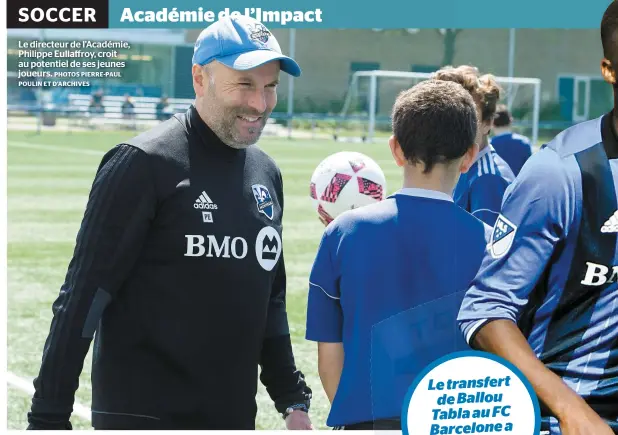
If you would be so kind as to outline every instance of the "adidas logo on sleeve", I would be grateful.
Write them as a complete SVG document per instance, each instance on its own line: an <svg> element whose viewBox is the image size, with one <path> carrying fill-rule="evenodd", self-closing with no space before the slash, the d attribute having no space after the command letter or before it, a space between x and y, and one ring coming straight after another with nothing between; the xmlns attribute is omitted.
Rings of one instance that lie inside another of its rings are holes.
<svg viewBox="0 0 618 435"><path fill-rule="evenodd" d="M195 201L194 206L194 208L198 209L202 209L217 210L217 206L211 199L204 190L200 195Z"/></svg>
<svg viewBox="0 0 618 435"><path fill-rule="evenodd" d="M611 217L610 219L606 221L604 225L602 226L601 231L603 233L618 233L618 211L616 211Z"/></svg>

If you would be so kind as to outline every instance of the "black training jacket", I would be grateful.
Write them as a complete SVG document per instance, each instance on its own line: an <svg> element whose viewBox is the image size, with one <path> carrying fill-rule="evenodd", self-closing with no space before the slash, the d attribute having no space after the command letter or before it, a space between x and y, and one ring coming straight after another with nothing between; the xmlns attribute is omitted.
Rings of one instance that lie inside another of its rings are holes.
<svg viewBox="0 0 618 435"><path fill-rule="evenodd" d="M103 429L143 428L162 429L254 429L258 370L262 365L261 378L280 413L289 405L309 402L311 391L294 365L285 305L286 276L282 247L283 190L281 173L274 161L255 145L240 151L223 144L192 107L185 113L179 114L131 140L115 147L104 156L94 181L66 279L53 306L54 316L45 346L40 372L34 383L36 389L29 418L30 429L70 427L69 418L85 356L94 337L92 380L93 427Z"/></svg>

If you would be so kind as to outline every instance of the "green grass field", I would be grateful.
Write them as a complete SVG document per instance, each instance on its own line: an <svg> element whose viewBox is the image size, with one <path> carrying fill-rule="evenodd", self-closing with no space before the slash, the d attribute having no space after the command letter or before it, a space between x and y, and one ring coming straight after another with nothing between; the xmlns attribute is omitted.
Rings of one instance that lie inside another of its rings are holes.
<svg viewBox="0 0 618 435"><path fill-rule="evenodd" d="M8 370L30 382L38 372L42 351L52 316L51 305L57 295L64 278L95 171L105 150L133 135L125 132L85 132L79 133L53 132L36 135L30 132L8 132ZM326 156L339 150L355 150L367 154L379 163L387 176L387 192L391 193L401 186L401 175L391 158L386 140L372 144L345 144L328 141L292 141L280 139L264 139L260 144L279 164L283 172L285 193L284 246L288 276L288 311L297 365L306 374L308 382L314 391L311 416L316 427L324 429L328 410L328 403L317 374L317 359L316 344L304 341L306 302L308 275L323 229L308 197L310 176L317 164ZM30 405L30 396L10 386L8 390L8 429L22 429L26 427L26 414ZM264 388L260 385L258 400L259 411L257 425L259 429L284 429L283 421L276 412ZM84 367L76 400L83 405L90 407L90 375L91 357L89 353ZM89 422L74 416L72 421L76 429L90 429Z"/></svg>

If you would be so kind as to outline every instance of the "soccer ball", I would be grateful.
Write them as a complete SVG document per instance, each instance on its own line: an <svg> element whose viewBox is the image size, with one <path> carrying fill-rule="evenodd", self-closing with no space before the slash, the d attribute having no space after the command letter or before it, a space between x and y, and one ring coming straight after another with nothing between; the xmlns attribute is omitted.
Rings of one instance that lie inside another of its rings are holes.
<svg viewBox="0 0 618 435"><path fill-rule="evenodd" d="M329 223L343 212L382 201L385 197L386 187L386 181L383 171L377 163L366 155L356 152L338 152L327 157L317 166L310 180L310 195L319 216Z"/></svg>

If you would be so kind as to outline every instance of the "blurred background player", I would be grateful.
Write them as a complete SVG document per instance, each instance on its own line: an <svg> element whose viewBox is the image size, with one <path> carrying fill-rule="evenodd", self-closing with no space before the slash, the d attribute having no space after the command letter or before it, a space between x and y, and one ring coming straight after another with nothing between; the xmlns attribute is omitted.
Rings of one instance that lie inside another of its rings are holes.
<svg viewBox="0 0 618 435"><path fill-rule="evenodd" d="M169 104L167 95L163 94L161 97L155 108L156 112L156 116L157 120L162 121L168 119L172 114L169 108Z"/></svg>
<svg viewBox="0 0 618 435"><path fill-rule="evenodd" d="M128 93L124 95L124 100L121 106L121 111L124 117L127 118L132 118L135 112L135 106L129 94Z"/></svg>
<svg viewBox="0 0 618 435"><path fill-rule="evenodd" d="M511 131L513 119L511 113L506 105L498 105L493 123L491 144L500 157L508 164L516 178L524 164L531 155L532 151L529 138Z"/></svg>
<svg viewBox="0 0 618 435"><path fill-rule="evenodd" d="M618 2L613 1L602 18L601 33L604 57L601 63L602 76L614 87L614 109L601 117L575 125L558 135L543 149L532 156L506 194L501 216L497 220L483 265L465 297L459 317L466 340L474 347L500 355L515 364L531 382L542 404L543 429L555 434L572 435L604 435L618 432L618 249L618 167L617 112L618 92L615 67L618 63Z"/></svg>
<svg viewBox="0 0 618 435"><path fill-rule="evenodd" d="M121 106L121 112L124 120L130 121L135 119L135 105L131 97L128 93L125 93L123 102ZM130 122L127 126L129 128L136 129L136 126L134 122Z"/></svg>
<svg viewBox="0 0 618 435"><path fill-rule="evenodd" d="M456 68L448 66L436 72L434 78L437 80L457 82L470 92L476 104L479 124L475 140L479 148L479 152L470 170L460 178L453 195L456 204L460 206L489 225L493 225L499 213L503 196L507 186L514 180L514 175L507 164L495 151L489 142L488 136L492 128L497 105L501 90L493 76L488 74L479 77L478 71L474 66L463 65Z"/></svg>
<svg viewBox="0 0 618 435"><path fill-rule="evenodd" d="M390 405L377 413L373 406L371 383L372 327L386 319L434 300L466 289L478 270L486 243L486 225L454 204L451 195L460 175L470 168L479 150L475 143L477 120L475 103L468 92L458 84L444 81L427 81L399 94L392 112L393 134L389 142L396 164L404 169L403 188L381 202L345 212L329 224L324 234L310 274L306 339L318 342L318 370L325 391L332 405L327 424L348 429L400 429L399 416L405 393L414 376L384 380L387 390L383 397ZM449 344L459 333L455 321L461 298L450 313ZM412 350L408 341L401 351L409 355ZM413 357L422 359L427 356L422 353ZM431 362L430 357L419 366Z"/></svg>
<svg viewBox="0 0 618 435"><path fill-rule="evenodd" d="M99 89L92 94L89 106L89 113L103 113L105 110L103 103L104 93L102 89Z"/></svg>

